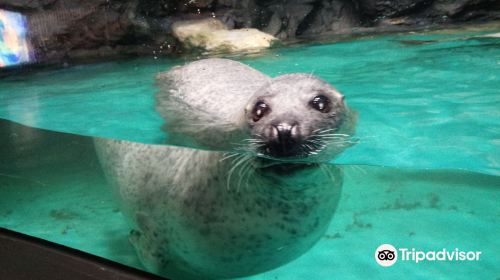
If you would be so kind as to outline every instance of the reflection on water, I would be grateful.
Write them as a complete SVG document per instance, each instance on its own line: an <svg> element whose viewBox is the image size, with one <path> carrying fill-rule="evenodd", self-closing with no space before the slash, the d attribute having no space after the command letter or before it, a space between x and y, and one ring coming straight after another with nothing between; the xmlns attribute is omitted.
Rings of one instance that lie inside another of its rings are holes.
<svg viewBox="0 0 500 280"><path fill-rule="evenodd" d="M27 39L27 24L26 17L19 13L4 10L0 9L0 68L29 62L31 54Z"/></svg>
<svg viewBox="0 0 500 280"><path fill-rule="evenodd" d="M246 276L273 269L300 256L316 243L324 233L338 204L342 182L342 175L339 168L331 164L314 165L284 164L259 166L262 159L235 154L231 157L225 153L162 145L152 145L123 141L98 139L96 143L98 154L106 174L115 187L126 214L135 223L131 240L143 262L149 270L174 279L214 279Z"/></svg>
<svg viewBox="0 0 500 280"><path fill-rule="evenodd" d="M500 230L500 218L498 208L500 177L460 171L423 171L361 166L344 166L344 185L338 208L330 225L318 244L298 259L282 267L248 279L330 279L336 275L348 275L358 278L374 278L399 279L412 275L425 278L484 279L496 277L499 246L497 234ZM51 132L25 127L6 121L0 121L0 226L36 236L140 268L136 254L127 239L129 227L113 199L95 154L92 139L85 137ZM374 250L382 243L389 243L397 247L416 248L426 250L453 249L482 251L481 261L461 263L441 262L425 262L419 263L399 262L389 268L380 268L373 258Z"/></svg>
<svg viewBox="0 0 500 280"><path fill-rule="evenodd" d="M115 255L112 259L127 263L130 257L121 256L133 253L121 244L127 243L127 235L120 232L125 225L117 208L113 201L97 161L91 139L67 134L59 134L30 128L2 120L0 124L0 226L18 231L102 256ZM102 239L87 242L98 234ZM121 238L124 243L115 242Z"/></svg>

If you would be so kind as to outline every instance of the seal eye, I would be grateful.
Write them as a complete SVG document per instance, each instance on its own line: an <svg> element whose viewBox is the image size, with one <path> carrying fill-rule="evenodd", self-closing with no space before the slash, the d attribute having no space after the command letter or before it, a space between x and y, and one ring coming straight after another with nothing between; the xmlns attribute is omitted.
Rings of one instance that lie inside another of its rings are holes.
<svg viewBox="0 0 500 280"><path fill-rule="evenodd" d="M315 109L323 113L326 113L330 111L330 101L326 96L322 95L319 95L315 97L310 101L310 105Z"/></svg>
<svg viewBox="0 0 500 280"><path fill-rule="evenodd" d="M252 112L252 118L254 122L256 122L260 120L264 115L268 113L270 109L268 105L262 101L258 101L255 105Z"/></svg>

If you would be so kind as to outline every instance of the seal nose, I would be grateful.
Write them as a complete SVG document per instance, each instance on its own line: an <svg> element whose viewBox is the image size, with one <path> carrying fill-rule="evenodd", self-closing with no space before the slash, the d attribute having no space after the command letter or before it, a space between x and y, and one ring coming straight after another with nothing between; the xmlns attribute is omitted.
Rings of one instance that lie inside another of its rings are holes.
<svg viewBox="0 0 500 280"><path fill-rule="evenodd" d="M297 148L299 140L299 128L298 124L291 124L282 122L284 123L280 123L271 125L271 129L269 137L271 141L270 150L272 155L279 156L290 156L296 153Z"/></svg>
<svg viewBox="0 0 500 280"><path fill-rule="evenodd" d="M283 144L287 144L288 142L295 141L298 133L298 129L297 124L293 124L293 125L286 123L278 123L280 124L272 125L272 136L273 140L279 143Z"/></svg>

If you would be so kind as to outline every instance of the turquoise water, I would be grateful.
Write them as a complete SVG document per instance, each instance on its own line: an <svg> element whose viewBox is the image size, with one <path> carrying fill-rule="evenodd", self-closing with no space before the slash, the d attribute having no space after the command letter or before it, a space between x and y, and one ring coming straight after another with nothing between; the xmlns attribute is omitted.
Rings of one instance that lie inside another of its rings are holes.
<svg viewBox="0 0 500 280"><path fill-rule="evenodd" d="M488 38L468 39L472 34L450 35L420 35L390 36L329 44L308 45L274 50L257 57L241 57L240 60L272 76L296 72L312 73L330 82L346 95L347 102L360 113L357 135L361 142L334 161L340 164L356 164L425 169L462 169L496 175L500 174L499 134L500 120L500 38ZM106 137L150 143L165 143L165 134L159 129L164 122L154 110L154 77L157 72L166 70L186 61L143 59L130 61L72 67L68 69L42 72L26 76L13 76L0 81L0 117L30 126L84 135ZM440 41L424 44L409 44L401 41L431 39Z"/></svg>
<svg viewBox="0 0 500 280"><path fill-rule="evenodd" d="M500 182L500 38L475 38L482 33L444 32L438 34L412 34L375 37L342 42L302 45L272 50L257 56L236 58L272 76L295 72L313 73L335 85L346 96L348 103L360 113L357 133L360 143L345 152L333 162L345 165L345 182L338 210L324 238L309 252L290 264L250 279L314 279L383 277L388 279L415 278L492 279L500 277L498 267L500 247L500 209L498 205ZM167 138L160 128L163 122L154 110L154 75L175 65L182 64L183 60L142 59L81 66L8 77L0 80L0 118L10 121L1 121L0 129L0 226L27 233L130 265L141 268L127 240L128 227L113 201L94 155L90 135L151 143L165 143ZM382 243L422 250L449 250L482 251L482 260L471 262L399 262L388 268L379 267L373 257L375 249Z"/></svg>

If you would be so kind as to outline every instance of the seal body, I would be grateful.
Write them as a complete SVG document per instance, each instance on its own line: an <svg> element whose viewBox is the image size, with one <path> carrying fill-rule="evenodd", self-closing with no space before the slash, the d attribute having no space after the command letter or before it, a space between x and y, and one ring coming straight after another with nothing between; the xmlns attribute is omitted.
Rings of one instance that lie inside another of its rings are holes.
<svg viewBox="0 0 500 280"><path fill-rule="evenodd" d="M326 164L322 167L311 167L290 172L283 175L252 167L248 169L234 168L236 162L230 159L223 160L224 153L177 147L159 146L103 139L97 141L98 151L108 178L113 182L124 211L135 227L131 239L143 263L150 271L175 279L212 279L246 276L275 268L301 255L319 239L326 229L338 202L342 181L340 170L335 166Z"/></svg>
<svg viewBox="0 0 500 280"><path fill-rule="evenodd" d="M200 60L158 75L157 111L165 118L170 143L187 146L193 145L202 149L177 146L153 145L106 139L96 139L96 148L105 174L114 187L123 210L134 226L130 237L142 262L150 271L175 279L211 279L241 277L266 271L288 262L301 255L316 243L325 231L337 205L342 184L341 169L325 162L318 155L329 152L330 158L347 146L345 135L352 132L353 120L339 93L322 82L307 76L290 76L272 79L241 63L222 59ZM290 84L300 79L304 80L289 89ZM287 106L278 101L284 98L289 101Z"/></svg>

